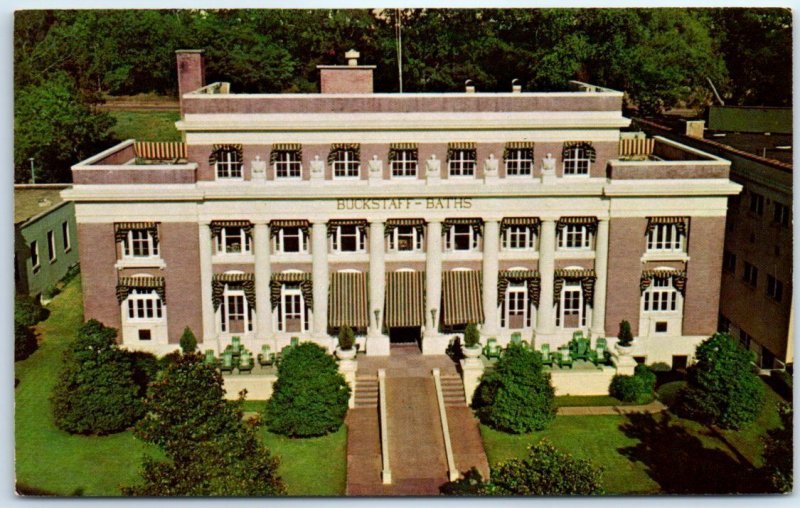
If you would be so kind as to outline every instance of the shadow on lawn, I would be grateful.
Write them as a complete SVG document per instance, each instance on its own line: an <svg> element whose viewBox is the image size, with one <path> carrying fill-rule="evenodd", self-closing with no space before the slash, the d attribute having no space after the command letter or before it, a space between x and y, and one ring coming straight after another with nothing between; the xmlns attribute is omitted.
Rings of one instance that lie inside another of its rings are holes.
<svg viewBox="0 0 800 508"><path fill-rule="evenodd" d="M650 477L658 483L664 493L675 494L712 494L763 493L767 491L758 472L747 462L741 463L722 450L705 447L699 438L691 434L668 411L660 414L646 414L638 413L629 415L628 421L619 427L629 437L640 441L637 445L619 449L620 453L631 460L644 464Z"/></svg>

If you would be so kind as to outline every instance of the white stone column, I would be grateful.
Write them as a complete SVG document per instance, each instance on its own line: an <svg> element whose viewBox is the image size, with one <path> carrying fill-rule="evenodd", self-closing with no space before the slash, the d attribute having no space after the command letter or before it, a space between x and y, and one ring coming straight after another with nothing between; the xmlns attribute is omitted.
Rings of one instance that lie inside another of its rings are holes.
<svg viewBox="0 0 800 508"><path fill-rule="evenodd" d="M537 335L544 334L551 334L555 332L555 322L553 310L554 300L553 295L555 264L556 232L554 219L542 220L540 234L539 272L540 276L540 300L537 315Z"/></svg>
<svg viewBox="0 0 800 508"><path fill-rule="evenodd" d="M212 241L210 227L209 223L201 223L199 227L200 279L201 277L202 324L203 328L202 333L203 337L202 342L205 349L215 346L219 353L219 345L217 342L216 317L212 300L212 279L213 275L212 260Z"/></svg>
<svg viewBox="0 0 800 508"><path fill-rule="evenodd" d="M383 323L385 319L385 282L386 278L385 271L385 223L381 219L370 222L369 239L370 245L369 272L369 294L368 317L370 324L365 352L369 355L390 355L389 337L382 333ZM377 320L375 310L379 311Z"/></svg>
<svg viewBox="0 0 800 508"><path fill-rule="evenodd" d="M271 277L270 248L271 243L269 226L264 223L256 223L254 227L253 245L255 262L256 321L256 341L268 341L273 350L277 345L272 344L273 333L272 322L272 308L270 298L270 281Z"/></svg>
<svg viewBox="0 0 800 508"><path fill-rule="evenodd" d="M482 297L485 319L482 329L482 336L487 337L497 336L499 329L497 306L498 263L499 251L499 221L495 219L486 219L484 225L483 250L482 279Z"/></svg>
<svg viewBox="0 0 800 508"><path fill-rule="evenodd" d="M441 220L435 219L428 222L426 234L427 249L426 260L426 295L425 336L433 338L438 336L438 324L441 314L440 304L441 300L442 258L442 225ZM423 339L423 353L425 350L425 339ZM435 309L435 319L433 319L432 313Z"/></svg>
<svg viewBox="0 0 800 508"><path fill-rule="evenodd" d="M313 285L313 333L316 339L326 342L329 338L327 331L328 318L327 314L329 279L327 226L327 222L314 222L312 226L312 261L313 267L312 271Z"/></svg>
<svg viewBox="0 0 800 508"><path fill-rule="evenodd" d="M591 332L594 337L605 337L605 315L607 284L607 277L609 230L609 223L608 219L600 219L598 223L595 244L595 266L596 278L594 290L592 313L592 321Z"/></svg>

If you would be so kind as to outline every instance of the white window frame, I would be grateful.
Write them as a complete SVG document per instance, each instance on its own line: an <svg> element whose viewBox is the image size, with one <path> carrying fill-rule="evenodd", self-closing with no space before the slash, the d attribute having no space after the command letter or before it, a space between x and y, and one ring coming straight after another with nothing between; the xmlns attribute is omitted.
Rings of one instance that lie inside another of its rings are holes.
<svg viewBox="0 0 800 508"><path fill-rule="evenodd" d="M335 159L332 164L332 171L333 179L338 180L358 180L360 177L361 164L359 159L355 157L355 151L351 150L341 150L336 152Z"/></svg>
<svg viewBox="0 0 800 508"><path fill-rule="evenodd" d="M448 159L448 176L454 178L475 178L477 164L475 159L466 156L467 154L475 151L471 149L457 149L455 152L456 157Z"/></svg>
<svg viewBox="0 0 800 508"><path fill-rule="evenodd" d="M533 251L536 247L536 235L529 226L510 225L505 229L502 240L502 246L504 251ZM523 246L513 246L514 242Z"/></svg>
<svg viewBox="0 0 800 508"><path fill-rule="evenodd" d="M445 252L476 252L479 250L478 239L478 235L475 229L472 225L455 224L450 226L445 236ZM470 249L456 249L456 236L461 236L466 234L462 232L457 233L455 228L468 228L470 243Z"/></svg>
<svg viewBox="0 0 800 508"><path fill-rule="evenodd" d="M64 221L61 226L62 232L62 243L63 249L65 253L71 251L71 241L69 223L68 221Z"/></svg>
<svg viewBox="0 0 800 508"><path fill-rule="evenodd" d="M302 162L297 151L289 150L284 151L278 151L277 157L274 164L275 178L277 180L302 180ZM281 175L282 172L286 174Z"/></svg>
<svg viewBox="0 0 800 508"><path fill-rule="evenodd" d="M388 237L388 252L401 253L422 252L423 248L423 235L419 228L412 226L396 226ZM399 249L400 240L401 236L407 236L411 234L412 249L404 250ZM411 233L401 233L400 229L411 228Z"/></svg>
<svg viewBox="0 0 800 508"><path fill-rule="evenodd" d="M252 250L251 238L243 227L230 227L226 226L221 228L219 233L216 238L216 253L220 255L246 255L251 254ZM241 247L241 251L228 251L229 245L229 241L231 242L235 240L238 240ZM228 235L228 229L239 229L239 234Z"/></svg>
<svg viewBox="0 0 800 508"><path fill-rule="evenodd" d="M40 269L41 265L41 259L39 253L38 245L38 241L35 240L31 242L30 247L31 258L32 268L33 273L36 273Z"/></svg>
<svg viewBox="0 0 800 508"><path fill-rule="evenodd" d="M533 159L531 158L523 157L523 153L532 151L529 149L510 149L509 151L512 156L504 160L504 163L507 177L513 178L520 177L529 177L532 175L533 167Z"/></svg>
<svg viewBox="0 0 800 508"><path fill-rule="evenodd" d="M292 319L299 318L301 323L301 331L308 331L309 325L308 312L301 288L297 285L296 287L288 287L284 282L281 287L278 324L278 331L286 333L286 328L287 318ZM299 302L299 310L291 312L287 312L287 297Z"/></svg>
<svg viewBox="0 0 800 508"><path fill-rule="evenodd" d="M56 246L55 233L52 229L47 232L47 240L48 248L49 262L52 263L57 260L57 253Z"/></svg>
<svg viewBox="0 0 800 508"><path fill-rule="evenodd" d="M592 246L592 233L588 231L587 225L573 224L566 224L559 233L559 250L580 251L591 250Z"/></svg>
<svg viewBox="0 0 800 508"><path fill-rule="evenodd" d="M275 238L274 248L276 253L295 254L308 254L308 236L304 234L302 228L298 227L280 227ZM286 229L296 229L299 237L299 251L286 251L285 248Z"/></svg>
<svg viewBox="0 0 800 508"><path fill-rule="evenodd" d="M226 283L223 293L223 299L220 308L220 331L223 333L248 333L253 331L253 323L255 318L247 300L244 290L240 289L231 289ZM244 322L244 332L230 332L230 321L231 314L230 310L232 298L241 299L242 305L242 313L236 312L237 316L242 315Z"/></svg>
<svg viewBox="0 0 800 508"><path fill-rule="evenodd" d="M126 299L125 311L126 321L131 323L150 322L159 322L164 320L166 306L155 289L148 289L132 288Z"/></svg>
<svg viewBox="0 0 800 508"><path fill-rule="evenodd" d="M234 157L235 152L228 150L217 152L217 157L215 165L215 172L217 180L243 180L244 176L244 166L243 162L236 161Z"/></svg>
<svg viewBox="0 0 800 508"><path fill-rule="evenodd" d="M395 150L396 154L395 160L391 161L391 177L399 179L417 178L418 170L418 159L414 158L414 159L408 157L409 154L413 153L413 150L400 149Z"/></svg>
<svg viewBox="0 0 800 508"><path fill-rule="evenodd" d="M591 165L591 161L585 148L578 147L568 149L563 161L563 175L566 177L587 177L590 175ZM585 172L583 167L585 164Z"/></svg>
<svg viewBox="0 0 800 508"><path fill-rule="evenodd" d="M643 313L660 315L667 314L675 314L680 313L681 307L679 299L680 295L678 291L674 286L671 278L655 278L642 294L641 303L641 309Z"/></svg>
<svg viewBox="0 0 800 508"><path fill-rule="evenodd" d="M512 315L518 315L519 312L523 317L524 328L532 328L532 312L528 294L528 281L520 281L514 282L510 281L506 291L505 297L501 314L501 328L509 329L509 325L511 320ZM511 301L515 302L514 307L521 305L521 309L515 309L512 311Z"/></svg>
<svg viewBox="0 0 800 508"><path fill-rule="evenodd" d="M366 246L367 240L365 235L358 226L337 226L335 231L331 238L331 252L336 253L362 253L366 252ZM356 251L345 251L341 250L342 240L343 235L342 230L343 227L351 228L351 227L355 229L356 246Z"/></svg>
<svg viewBox="0 0 800 508"><path fill-rule="evenodd" d="M159 257L158 243L155 239L151 231L146 229L134 229L128 231L122 247L124 258L138 259L155 258ZM134 242L145 245L146 254L138 255L134 254ZM141 237L146 234L146 238Z"/></svg>
<svg viewBox="0 0 800 508"><path fill-rule="evenodd" d="M647 252L674 253L684 253L684 235L679 232L677 224L656 224L650 230L647 235Z"/></svg>
<svg viewBox="0 0 800 508"><path fill-rule="evenodd" d="M565 317L568 315L566 305L568 301L573 301L574 297L567 299L568 293L573 293L577 292L577 300L578 304L577 313L579 317L579 323L578 328L584 328L586 325L586 307L583 295L582 285L580 281L565 281L559 296L559 307L557 315L559 328L564 329ZM570 307L570 311L576 310Z"/></svg>

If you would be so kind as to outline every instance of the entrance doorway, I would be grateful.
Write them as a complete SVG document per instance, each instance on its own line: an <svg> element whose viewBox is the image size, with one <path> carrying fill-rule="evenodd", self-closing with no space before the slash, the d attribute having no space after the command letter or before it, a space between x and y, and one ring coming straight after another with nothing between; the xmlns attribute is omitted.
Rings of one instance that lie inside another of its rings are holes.
<svg viewBox="0 0 800 508"><path fill-rule="evenodd" d="M419 345L421 334L421 327L391 327L389 330L390 343L393 345L397 345L404 344L404 345L415 344Z"/></svg>

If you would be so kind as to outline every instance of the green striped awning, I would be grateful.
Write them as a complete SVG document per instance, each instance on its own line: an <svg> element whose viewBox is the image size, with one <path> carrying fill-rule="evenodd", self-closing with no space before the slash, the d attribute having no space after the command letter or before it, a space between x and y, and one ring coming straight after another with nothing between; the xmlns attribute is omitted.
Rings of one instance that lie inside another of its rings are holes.
<svg viewBox="0 0 800 508"><path fill-rule="evenodd" d="M557 302L560 298L561 292L563 288L565 280L576 280L580 281L585 304L592 306L593 302L593 295L596 278L596 272L592 269L557 269L554 275L554 298Z"/></svg>
<svg viewBox="0 0 800 508"><path fill-rule="evenodd" d="M397 219L388 219L385 224L385 228L384 232L385 236L390 236L397 227L406 226L414 227L420 234L424 233L425 220L420 218L401 218Z"/></svg>
<svg viewBox="0 0 800 508"><path fill-rule="evenodd" d="M685 235L687 230L687 225L689 221L689 217L683 216L676 216L674 217L648 217L647 233L649 234L657 225L675 225L680 235Z"/></svg>
<svg viewBox="0 0 800 508"><path fill-rule="evenodd" d="M533 159L534 142L526 141L513 141L505 144L503 155L503 159L506 160L512 156L511 152L520 150L524 151L523 158Z"/></svg>
<svg viewBox="0 0 800 508"><path fill-rule="evenodd" d="M214 237L219 236L220 232L223 228L243 228L247 235L251 233L253 226L249 220L215 220L210 223L211 236Z"/></svg>
<svg viewBox="0 0 800 508"><path fill-rule="evenodd" d="M587 216L573 216L571 217L563 217L559 218L556 224L556 228L557 234L560 233L563 228L568 225L579 225L586 226L588 232L592 233L596 232L598 219L597 217Z"/></svg>
<svg viewBox="0 0 800 508"><path fill-rule="evenodd" d="M386 298L385 323L387 327L407 327L422 326L425 320L424 311L424 272L395 271L386 273Z"/></svg>
<svg viewBox="0 0 800 508"><path fill-rule="evenodd" d="M686 271L670 270L646 270L642 272L640 282L640 290L643 291L649 287L654 279L672 279L672 283L674 288L679 291L682 295L685 294L686 280Z"/></svg>
<svg viewBox="0 0 800 508"><path fill-rule="evenodd" d="M225 153L229 153L234 154L232 158L234 162L241 163L243 160L243 144L213 144L212 152L209 157L209 165L214 166L220 156Z"/></svg>
<svg viewBox="0 0 800 508"><path fill-rule="evenodd" d="M299 143L277 143L272 145L272 148L270 154L270 164L274 164L277 160L281 153L290 152L294 153L298 159L302 159L302 145Z"/></svg>
<svg viewBox="0 0 800 508"><path fill-rule="evenodd" d="M226 273L222 274L214 274L212 278L212 301L215 311L222 302L225 286L240 288L244 291L248 304L252 309L256 309L255 288L255 281L253 273Z"/></svg>
<svg viewBox="0 0 800 508"><path fill-rule="evenodd" d="M356 226L362 234L366 234L368 225L367 219L336 219L330 220L327 224L327 235L332 236L336 231L337 227L344 226Z"/></svg>
<svg viewBox="0 0 800 508"><path fill-rule="evenodd" d="M470 226L474 230L477 235L482 235L483 220L479 218L448 218L443 221L442 235L447 235L450 227L457 225L466 225Z"/></svg>
<svg viewBox="0 0 800 508"><path fill-rule="evenodd" d="M389 150L388 159L390 162L396 160L398 156L398 152L403 151L408 151L412 152L410 159L413 160L418 160L418 152L417 143L408 143L392 143Z"/></svg>
<svg viewBox="0 0 800 508"><path fill-rule="evenodd" d="M369 322L367 292L367 278L365 272L335 272L330 275L330 282L328 300L328 326L336 328L347 325L352 328L368 328Z"/></svg>
<svg viewBox="0 0 800 508"><path fill-rule="evenodd" d="M540 294L540 276L538 271L526 270L508 270L498 272L498 306L504 302L508 286L511 281L525 281L527 285L528 297L533 306L538 307Z"/></svg>
<svg viewBox="0 0 800 508"><path fill-rule="evenodd" d="M288 273L273 273L270 282L270 294L271 306L274 308L280 304L281 286L285 284L299 284L300 288L305 304L310 307L313 305L313 294L312 275L309 273L303 273L292 272Z"/></svg>
<svg viewBox="0 0 800 508"><path fill-rule="evenodd" d="M348 151L353 152L353 157L356 161L360 159L360 144L356 143L335 143L331 144L330 151L327 160L329 164L333 164L334 160L335 162L340 153Z"/></svg>
<svg viewBox="0 0 800 508"><path fill-rule="evenodd" d="M562 153L562 159L567 158L569 151L576 148L585 150L586 156L591 162L595 162L596 158L596 151L591 142L583 141L568 141L563 144Z"/></svg>
<svg viewBox="0 0 800 508"><path fill-rule="evenodd" d="M448 149L447 156L448 160L455 159L456 151L467 150L472 152L472 159L476 158L476 142L452 142L448 144Z"/></svg>
<svg viewBox="0 0 800 508"><path fill-rule="evenodd" d="M134 149L137 157L150 160L166 160L187 159L187 151L186 144L181 142L135 142Z"/></svg>
<svg viewBox="0 0 800 508"><path fill-rule="evenodd" d="M443 321L446 326L462 325L472 322L481 324L484 320L484 313L481 288L481 270L460 270L443 272Z"/></svg>
<svg viewBox="0 0 800 508"><path fill-rule="evenodd" d="M122 222L114 224L115 236L115 242L122 242L126 240L128 232L132 230L146 230L150 232L153 237L153 241L157 243L158 241L158 223L154 222Z"/></svg>
<svg viewBox="0 0 800 508"><path fill-rule="evenodd" d="M537 217L506 217L502 219L500 226L500 233L503 234L510 226L516 226L527 227L535 234L537 233L541 220Z"/></svg>
<svg viewBox="0 0 800 508"><path fill-rule="evenodd" d="M116 287L116 293L117 299L120 303L126 299L132 289L154 289L164 303L166 303L165 296L165 285L163 277L149 277L139 276L137 277L120 277Z"/></svg>
<svg viewBox="0 0 800 508"><path fill-rule="evenodd" d="M279 230L282 228L290 228L295 227L300 228L304 235L308 236L309 224L308 220L297 219L299 220L273 220L269 222L270 230L270 236L274 237L278 235Z"/></svg>

